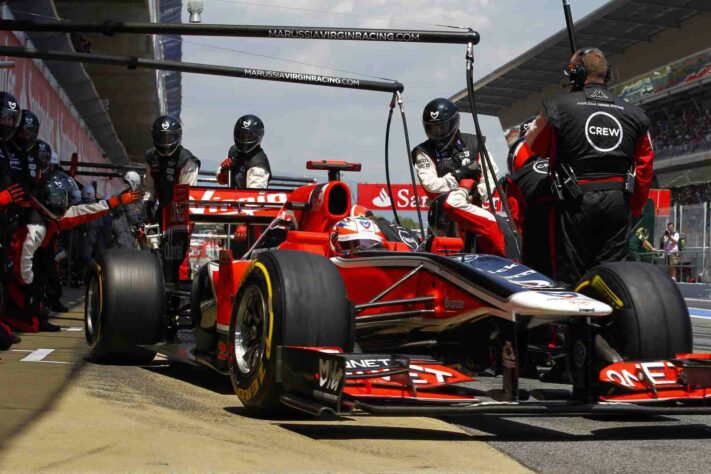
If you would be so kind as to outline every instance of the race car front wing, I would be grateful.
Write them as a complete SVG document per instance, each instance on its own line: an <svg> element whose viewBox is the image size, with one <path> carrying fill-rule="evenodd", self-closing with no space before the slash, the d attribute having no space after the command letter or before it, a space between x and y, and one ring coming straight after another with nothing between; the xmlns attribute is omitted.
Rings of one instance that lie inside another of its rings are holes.
<svg viewBox="0 0 711 474"><path fill-rule="evenodd" d="M598 374L603 394L593 403L583 403L558 390L519 390L514 400L507 396L506 391L477 389L477 379L427 357L387 354L343 353L337 348L282 347L278 351L277 380L285 388L281 400L287 406L317 416L346 416L364 414L399 416L432 416L486 414L510 415L517 414L565 416L580 415L661 414L711 414L711 354L681 354L672 360L647 362L620 362L606 367Z"/></svg>

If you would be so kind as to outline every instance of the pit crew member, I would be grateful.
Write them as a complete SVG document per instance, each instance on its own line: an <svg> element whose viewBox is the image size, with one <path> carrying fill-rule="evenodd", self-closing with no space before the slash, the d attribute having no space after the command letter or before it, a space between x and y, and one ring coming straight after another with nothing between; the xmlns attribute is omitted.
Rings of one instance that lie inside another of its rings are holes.
<svg viewBox="0 0 711 474"><path fill-rule="evenodd" d="M271 172L268 157L260 145L264 135L264 125L261 119L254 115L244 115L237 120L234 129L234 145L230 147L227 159L223 161L217 171L217 179L220 184L230 184L234 188L266 188L270 180Z"/></svg>
<svg viewBox="0 0 711 474"><path fill-rule="evenodd" d="M495 215L479 206L487 199L486 187L479 163L479 150L485 145L479 143L474 135L461 133L459 129L460 117L455 105L447 99L439 98L431 101L423 110L423 125L428 139L413 150L412 157L419 180L431 200L443 193L449 193L445 203L445 209L459 226L461 231L478 234L481 252L497 255L505 256L504 236L498 225ZM489 181L490 189L495 189L495 182ZM468 199L473 190L473 203ZM495 167L494 175L499 171Z"/></svg>
<svg viewBox="0 0 711 474"><path fill-rule="evenodd" d="M25 192L23 187L17 183L12 184L9 167L7 143L14 134L20 122L21 114L18 101L12 94L2 91L0 95L0 191L0 229L0 296L4 295L4 288L6 280L6 261L5 252L8 242L10 225L6 208L14 204L22 204L25 199ZM8 326L0 322L0 350L6 350L13 344L21 341L19 337L14 334ZM4 298L0 298L1 305Z"/></svg>
<svg viewBox="0 0 711 474"><path fill-rule="evenodd" d="M161 224L163 208L171 202L174 186L178 184L186 184L193 186L197 184L200 162L192 153L181 145L182 135L182 124L178 119L168 116L160 116L153 122L151 134L154 146L146 151L145 157L146 163L146 173L144 183L144 200L154 203L157 199L158 205L153 220Z"/></svg>
<svg viewBox="0 0 711 474"><path fill-rule="evenodd" d="M553 253L552 257L553 277L564 283L574 284L586 271L599 263L624 260L628 250L628 238L631 218L641 217L653 176L652 160L654 155L648 131L650 121L643 111L619 98L606 87L610 76L610 69L603 53L597 47L577 50L571 58L567 71L572 92L543 100L543 110L526 134L526 140L537 155L550 158L550 165L556 188L555 227L552 237Z"/></svg>
<svg viewBox="0 0 711 474"><path fill-rule="evenodd" d="M58 179L56 173L47 176L38 183L33 201L33 209L13 234L9 248L10 266L11 270L8 285L9 298L7 311L2 317L3 322L15 330L28 332L49 331L54 332L60 329L46 321L43 292L46 287L47 271L35 271L49 266L52 255L51 242L57 232L77 226L107 214L110 210L122 204L128 204L142 198L140 193L125 193L109 200L69 207L69 198L64 180Z"/></svg>

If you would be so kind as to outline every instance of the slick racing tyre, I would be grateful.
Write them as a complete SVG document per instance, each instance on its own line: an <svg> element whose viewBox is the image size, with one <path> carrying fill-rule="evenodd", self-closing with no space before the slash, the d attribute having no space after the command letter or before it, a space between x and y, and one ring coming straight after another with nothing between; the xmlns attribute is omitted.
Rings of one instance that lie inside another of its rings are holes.
<svg viewBox="0 0 711 474"><path fill-rule="evenodd" d="M692 332L687 306L676 284L654 265L627 261L604 264L594 268L585 274L575 290L610 305L614 310L612 315L599 321L599 332L613 349L626 360L657 360L671 358L680 353L689 353L692 349Z"/></svg>
<svg viewBox="0 0 711 474"><path fill-rule="evenodd" d="M154 357L156 353L137 346L157 343L160 339L165 308L165 289L161 267L157 257L151 253L133 250L110 250L100 254L90 268L85 299L85 333L91 359L103 362L134 363L149 363Z"/></svg>
<svg viewBox="0 0 711 474"><path fill-rule="evenodd" d="M268 416L283 410L279 399L283 392L276 378L277 346L318 346L339 347L347 352L352 350L354 343L354 318L351 305L346 296L345 286L336 267L325 257L307 252L293 251L276 251L260 254L247 272L234 300L230 329L229 353L228 360L230 377L236 393L247 410L255 416Z"/></svg>

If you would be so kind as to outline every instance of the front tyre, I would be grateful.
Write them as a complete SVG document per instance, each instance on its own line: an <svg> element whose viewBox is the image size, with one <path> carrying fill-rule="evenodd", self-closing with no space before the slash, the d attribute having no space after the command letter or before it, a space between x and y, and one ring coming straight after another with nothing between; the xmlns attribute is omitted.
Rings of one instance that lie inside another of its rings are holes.
<svg viewBox="0 0 711 474"><path fill-rule="evenodd" d="M610 305L614 310L611 316L599 321L600 327L599 332L611 346L626 360L659 360L673 358L676 354L692 352L692 329L687 306L676 284L655 266L643 263L625 261L605 264L595 267L584 275L576 290L586 295Z"/></svg>
<svg viewBox="0 0 711 474"><path fill-rule="evenodd" d="M85 335L89 350L89 356L92 360L104 362L135 363L148 363L154 358L155 353L138 346L142 345L155 344L160 339L165 308L165 291L161 268L158 259L151 253L133 250L109 250L100 254L90 268L85 299Z"/></svg>
<svg viewBox="0 0 711 474"><path fill-rule="evenodd" d="M260 254L247 272L234 301L230 330L230 350L228 359L230 376L234 388L243 405L254 415L267 416L282 409L279 399L283 392L282 388L276 380L276 351L278 346L304 346L339 347L347 352L352 350L354 342L354 327L352 307L346 297L345 285L336 267L325 257L311 253L295 251L278 251Z"/></svg>

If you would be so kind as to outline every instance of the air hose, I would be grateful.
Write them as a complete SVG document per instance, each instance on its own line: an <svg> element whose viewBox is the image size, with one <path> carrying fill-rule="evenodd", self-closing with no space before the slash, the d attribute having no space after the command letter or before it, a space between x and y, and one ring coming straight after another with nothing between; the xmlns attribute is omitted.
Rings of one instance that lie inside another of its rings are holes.
<svg viewBox="0 0 711 474"><path fill-rule="evenodd" d="M385 143L385 170L388 195L390 199L392 211L396 222L400 227L401 225L394 200L391 183L389 165L389 145L390 129L395 106L397 94L393 93L392 99L390 104L386 128Z"/></svg>
<svg viewBox="0 0 711 474"><path fill-rule="evenodd" d="M502 206L505 212L509 226L515 238L515 243L520 254L521 250L521 238L511 213L506 194L495 176L493 165L483 140L483 136L479 122L476 106L473 77L473 64L474 60L473 51L473 44L469 43L467 47L466 60L466 76L468 95L471 112L474 123L477 140L480 145L480 154L482 158L483 164L484 179L489 197L490 212L494 213L496 211L487 175L487 171L490 173L502 203Z"/></svg>

